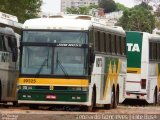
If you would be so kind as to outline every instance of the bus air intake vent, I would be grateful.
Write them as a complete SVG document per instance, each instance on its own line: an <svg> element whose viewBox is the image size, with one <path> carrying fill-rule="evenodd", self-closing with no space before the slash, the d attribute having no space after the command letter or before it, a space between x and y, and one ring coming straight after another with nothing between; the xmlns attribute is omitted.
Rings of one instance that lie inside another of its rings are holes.
<svg viewBox="0 0 160 120"><path fill-rule="evenodd" d="M80 19L87 20L91 20L91 17L89 16L79 16L74 19Z"/></svg>
<svg viewBox="0 0 160 120"><path fill-rule="evenodd" d="M55 15L57 16L49 16L49 18L63 18L63 16L59 15Z"/></svg>

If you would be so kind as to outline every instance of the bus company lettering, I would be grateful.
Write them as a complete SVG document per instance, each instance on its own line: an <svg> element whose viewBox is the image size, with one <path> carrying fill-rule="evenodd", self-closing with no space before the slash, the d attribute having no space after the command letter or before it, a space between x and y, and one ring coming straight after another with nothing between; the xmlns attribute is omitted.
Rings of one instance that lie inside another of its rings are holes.
<svg viewBox="0 0 160 120"><path fill-rule="evenodd" d="M140 49L138 44L128 43L127 42L128 51L136 52L140 52Z"/></svg>
<svg viewBox="0 0 160 120"><path fill-rule="evenodd" d="M24 79L24 83L36 83L36 79Z"/></svg>
<svg viewBox="0 0 160 120"><path fill-rule="evenodd" d="M83 45L79 44L57 44L57 46L62 47L81 47Z"/></svg>

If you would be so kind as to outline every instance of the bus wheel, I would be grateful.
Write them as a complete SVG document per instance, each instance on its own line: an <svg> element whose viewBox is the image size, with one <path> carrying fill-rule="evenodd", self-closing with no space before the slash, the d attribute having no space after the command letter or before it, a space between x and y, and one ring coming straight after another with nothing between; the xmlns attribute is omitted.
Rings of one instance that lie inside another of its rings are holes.
<svg viewBox="0 0 160 120"><path fill-rule="evenodd" d="M32 104L30 106L29 104L29 109L34 110L38 109L40 107L38 105Z"/></svg>
<svg viewBox="0 0 160 120"><path fill-rule="evenodd" d="M155 89L153 99L153 105L156 105L157 103L157 89Z"/></svg>
<svg viewBox="0 0 160 120"><path fill-rule="evenodd" d="M1 79L0 81L0 102L2 98L2 88Z"/></svg>
<svg viewBox="0 0 160 120"><path fill-rule="evenodd" d="M116 95L114 105L114 106L112 107L117 108L117 106L119 103L119 88L117 88L116 93Z"/></svg>
<svg viewBox="0 0 160 120"><path fill-rule="evenodd" d="M103 106L107 109L111 109L115 108L115 94L114 89L113 87L111 94L111 103L110 104L106 104Z"/></svg>
<svg viewBox="0 0 160 120"><path fill-rule="evenodd" d="M96 103L96 98L95 89L93 89L91 101L91 105L89 106L87 106L87 111L89 112L93 111L93 109Z"/></svg>
<svg viewBox="0 0 160 120"><path fill-rule="evenodd" d="M18 106L18 102L17 101L13 101L13 106L16 107Z"/></svg>

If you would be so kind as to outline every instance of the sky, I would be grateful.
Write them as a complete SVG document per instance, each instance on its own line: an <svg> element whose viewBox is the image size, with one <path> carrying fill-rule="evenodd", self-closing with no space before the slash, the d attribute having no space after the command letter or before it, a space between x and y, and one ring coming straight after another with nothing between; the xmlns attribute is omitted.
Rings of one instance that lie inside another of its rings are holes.
<svg viewBox="0 0 160 120"><path fill-rule="evenodd" d="M62 0L43 0L43 4L41 8L42 12L49 13L59 13L60 11L60 1ZM115 2L119 2L119 3L123 4L128 7L133 7L135 4L134 0L115 0Z"/></svg>

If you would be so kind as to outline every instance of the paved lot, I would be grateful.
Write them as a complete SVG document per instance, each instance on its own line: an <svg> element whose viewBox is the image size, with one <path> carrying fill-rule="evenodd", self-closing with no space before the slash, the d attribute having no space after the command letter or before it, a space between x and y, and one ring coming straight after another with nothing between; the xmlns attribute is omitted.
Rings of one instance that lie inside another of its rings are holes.
<svg viewBox="0 0 160 120"><path fill-rule="evenodd" d="M94 112L87 112L83 111L78 107L64 106L46 107L41 107L37 110L31 110L27 107L22 106L20 107L13 107L9 105L2 105L0 108L0 114L1 112L0 120L77 120L101 120L99 119L106 120L150 120L160 120L160 106L150 106L152 105L146 106L141 106L121 105L117 107L119 108L111 110L107 110L103 108L96 108L95 107Z"/></svg>

